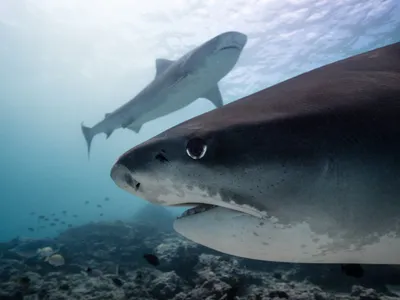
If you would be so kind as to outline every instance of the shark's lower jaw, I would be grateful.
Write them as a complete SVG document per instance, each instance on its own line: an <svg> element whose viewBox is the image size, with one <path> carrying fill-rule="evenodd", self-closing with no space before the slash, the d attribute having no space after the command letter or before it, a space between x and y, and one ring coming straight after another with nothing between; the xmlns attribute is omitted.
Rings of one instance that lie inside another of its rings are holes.
<svg viewBox="0 0 400 300"><path fill-rule="evenodd" d="M196 214L201 213L214 208L219 207L215 205L205 204L199 204L189 209L184 212L181 216L177 217L177 219L179 219Z"/></svg>

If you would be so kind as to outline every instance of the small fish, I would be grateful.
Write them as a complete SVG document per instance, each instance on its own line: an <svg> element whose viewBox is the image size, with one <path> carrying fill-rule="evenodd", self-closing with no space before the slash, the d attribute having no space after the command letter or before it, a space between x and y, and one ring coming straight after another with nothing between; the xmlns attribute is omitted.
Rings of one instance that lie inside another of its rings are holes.
<svg viewBox="0 0 400 300"><path fill-rule="evenodd" d="M73 225L72 224L68 224L68 226L70 229Z"/></svg>
<svg viewBox="0 0 400 300"><path fill-rule="evenodd" d="M31 282L30 278L27 276L22 276L24 277L20 277L18 280L18 283L24 288L28 288Z"/></svg>
<svg viewBox="0 0 400 300"><path fill-rule="evenodd" d="M96 206L99 208L103 207L99 204Z"/></svg>
<svg viewBox="0 0 400 300"><path fill-rule="evenodd" d="M342 264L341 267L341 271L346 275L350 277L359 278L363 277L364 273L364 271L361 265L359 264Z"/></svg>
<svg viewBox="0 0 400 300"><path fill-rule="evenodd" d="M62 255L58 254L54 254L49 257L46 258L45 261L52 265L57 267L65 264L65 260Z"/></svg>
<svg viewBox="0 0 400 300"><path fill-rule="evenodd" d="M45 221L49 221L49 218L45 217L47 218L44 218Z"/></svg>
<svg viewBox="0 0 400 300"><path fill-rule="evenodd" d="M114 284L118 287L121 287L123 284L123 282L119 279L115 277L113 277L112 280Z"/></svg>
<svg viewBox="0 0 400 300"><path fill-rule="evenodd" d="M105 197L104 199L105 201L109 201L110 200L109 197Z"/></svg>
<svg viewBox="0 0 400 300"><path fill-rule="evenodd" d="M40 216L39 214L38 219L45 219L45 216L41 215Z"/></svg>
<svg viewBox="0 0 400 300"><path fill-rule="evenodd" d="M31 212L30 214L31 216L35 215L35 212Z"/></svg>
<svg viewBox="0 0 400 300"><path fill-rule="evenodd" d="M72 216L75 218L79 217L75 214Z"/></svg>
<svg viewBox="0 0 400 300"><path fill-rule="evenodd" d="M85 204L89 204L89 201L85 201Z"/></svg>
<svg viewBox="0 0 400 300"><path fill-rule="evenodd" d="M35 231L34 228L30 227L27 229L31 232L34 232Z"/></svg>
<svg viewBox="0 0 400 300"><path fill-rule="evenodd" d="M55 213L52 213L51 216L55 216Z"/></svg>
<svg viewBox="0 0 400 300"><path fill-rule="evenodd" d="M57 218L56 218L52 221L57 222L60 220Z"/></svg>
<svg viewBox="0 0 400 300"><path fill-rule="evenodd" d="M137 281L141 281L143 277L143 276L142 272L138 271L137 270L135 280Z"/></svg>
<svg viewBox="0 0 400 300"><path fill-rule="evenodd" d="M59 289L65 291L67 291L71 288L70 287L68 283L64 283L60 285Z"/></svg>
<svg viewBox="0 0 400 300"><path fill-rule="evenodd" d="M57 225L54 223L50 223L50 227L51 226L53 227Z"/></svg>
<svg viewBox="0 0 400 300"><path fill-rule="evenodd" d="M160 263L158 257L152 254L144 254L143 257L148 263L154 266L158 266Z"/></svg>
<svg viewBox="0 0 400 300"><path fill-rule="evenodd" d="M66 224L65 221L62 221L61 224L65 225Z"/></svg>
<svg viewBox="0 0 400 300"><path fill-rule="evenodd" d="M105 214L101 213L100 212L100 216L103 216Z"/></svg>

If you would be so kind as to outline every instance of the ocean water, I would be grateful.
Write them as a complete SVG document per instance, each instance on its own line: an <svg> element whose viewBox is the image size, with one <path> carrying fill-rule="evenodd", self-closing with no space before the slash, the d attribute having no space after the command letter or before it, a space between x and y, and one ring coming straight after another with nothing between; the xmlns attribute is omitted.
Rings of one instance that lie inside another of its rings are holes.
<svg viewBox="0 0 400 300"><path fill-rule="evenodd" d="M1 0L0 8L0 242L20 236L33 238L53 236L66 228L60 225L30 232L29 227L38 228L37 215L61 215L66 211L65 221L75 226L101 220L115 220L129 218L146 203L119 189L110 178L110 168L117 158L128 149L181 122L214 108L207 100L200 99L184 109L144 125L138 135L128 130L117 130L107 141L104 135L97 135L93 141L90 161L87 156L86 147L79 123L91 126L137 94L155 75L155 58L175 59L207 40L225 31L235 30L248 34L248 42L236 66L220 83L224 102L228 103L299 74L334 61L395 42L400 40L400 2L396 0L236 0L229 1L205 0L147 0L84 1L72 0ZM173 213L180 213L181 209L174 209Z"/></svg>

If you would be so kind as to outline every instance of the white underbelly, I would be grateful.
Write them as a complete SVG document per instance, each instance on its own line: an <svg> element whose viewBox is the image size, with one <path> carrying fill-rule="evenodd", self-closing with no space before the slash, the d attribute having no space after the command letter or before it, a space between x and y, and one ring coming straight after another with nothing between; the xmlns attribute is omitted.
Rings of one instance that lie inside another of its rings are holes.
<svg viewBox="0 0 400 300"><path fill-rule="evenodd" d="M153 108L144 113L139 116L135 122L135 124L142 124L156 119L162 117L179 110L189 105L199 98L209 90L212 88L212 84L207 82L202 81L198 76L192 76L184 79L175 86L170 88L164 92L157 96L157 99L151 99L154 104Z"/></svg>
<svg viewBox="0 0 400 300"><path fill-rule="evenodd" d="M175 221L174 228L179 233L195 242L224 253L246 258L270 261L305 263L350 263L373 264L400 264L400 238L393 235L382 236L369 244L362 247L351 245L347 247L332 247L333 242L328 235L314 233L306 223L285 227L277 225L271 220L263 220L240 212L236 212L222 208L215 208L205 212ZM207 224L212 224L212 228L207 227Z"/></svg>

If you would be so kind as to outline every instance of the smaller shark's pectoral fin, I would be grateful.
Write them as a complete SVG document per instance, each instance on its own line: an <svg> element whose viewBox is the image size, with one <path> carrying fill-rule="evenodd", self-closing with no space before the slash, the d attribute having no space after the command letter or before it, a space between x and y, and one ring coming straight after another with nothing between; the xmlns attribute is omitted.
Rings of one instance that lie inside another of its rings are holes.
<svg viewBox="0 0 400 300"><path fill-rule="evenodd" d="M205 98L209 100L218 108L224 106L222 96L220 91L218 85L216 86L208 91L207 93L202 96L202 98Z"/></svg>
<svg viewBox="0 0 400 300"><path fill-rule="evenodd" d="M106 139L108 139L111 135L113 132L113 130L107 132L105 132L106 136Z"/></svg>
<svg viewBox="0 0 400 300"><path fill-rule="evenodd" d="M166 70L170 65L174 63L174 61L160 58L161 59L156 59L156 77L158 76Z"/></svg>
<svg viewBox="0 0 400 300"><path fill-rule="evenodd" d="M127 126L127 128L135 132L135 133L139 133L140 130L142 126L142 124L129 124L131 125Z"/></svg>

